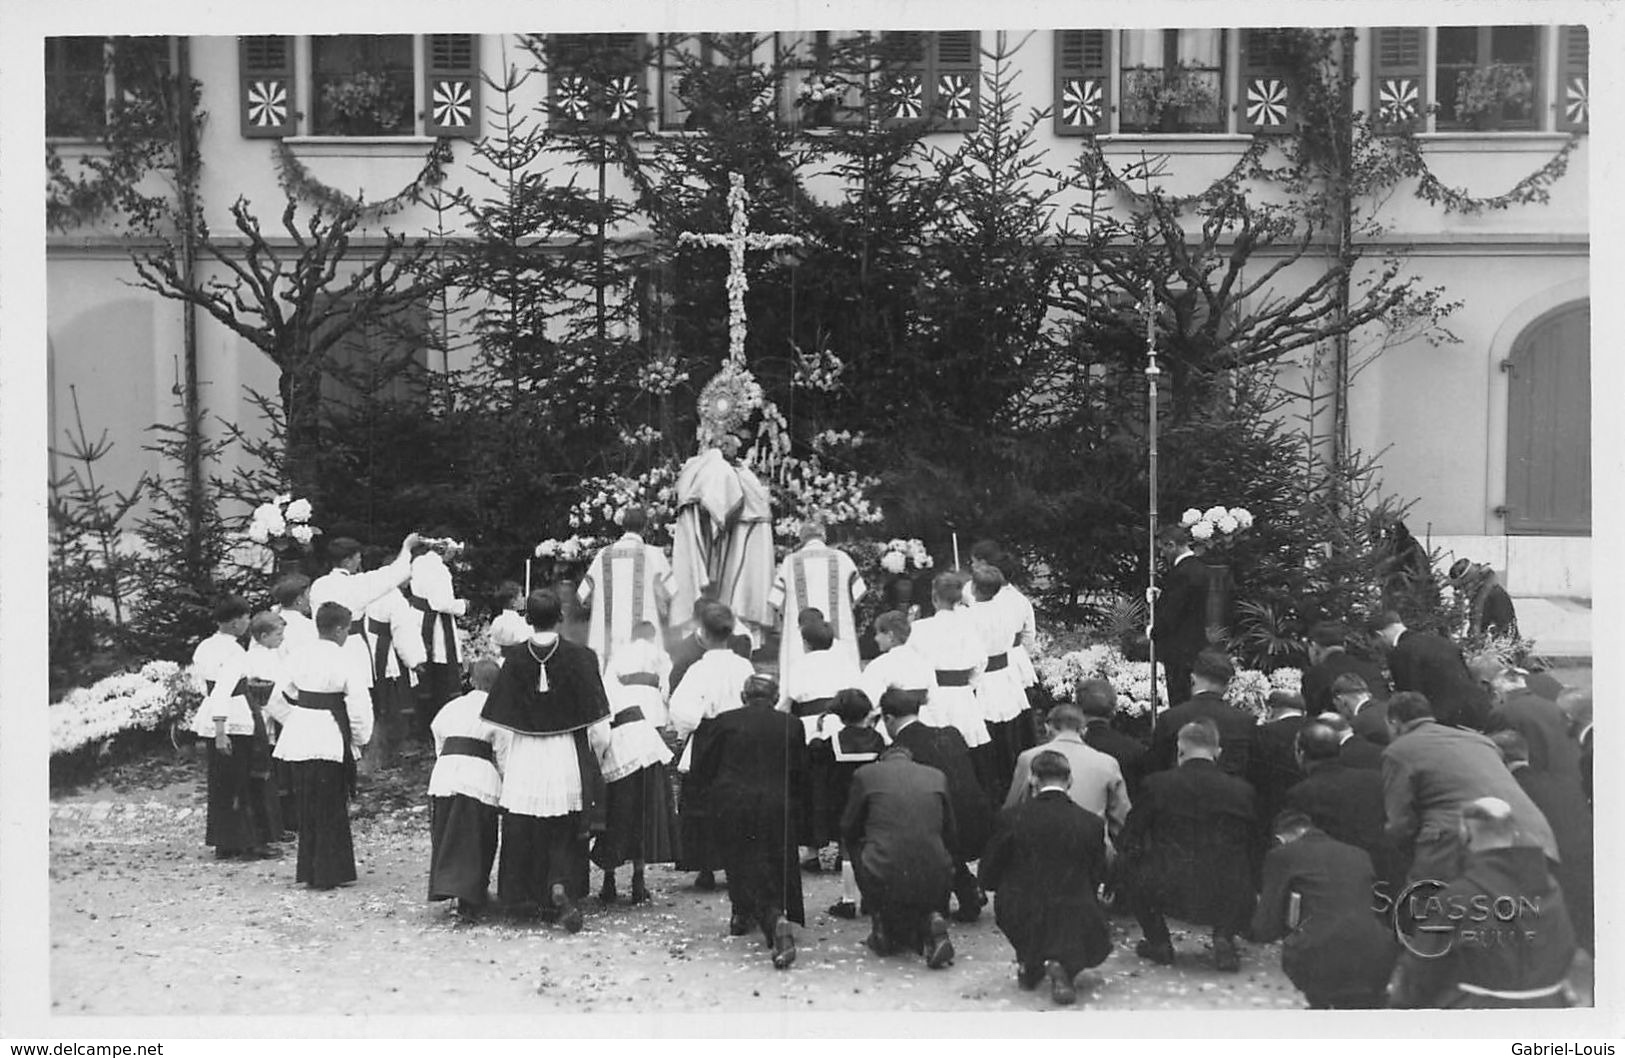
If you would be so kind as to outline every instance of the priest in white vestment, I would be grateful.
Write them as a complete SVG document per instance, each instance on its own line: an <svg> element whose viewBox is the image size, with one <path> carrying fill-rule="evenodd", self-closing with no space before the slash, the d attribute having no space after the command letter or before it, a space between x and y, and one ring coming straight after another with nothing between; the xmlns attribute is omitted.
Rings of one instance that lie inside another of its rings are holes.
<svg viewBox="0 0 1625 1058"><path fill-rule="evenodd" d="M692 619L695 602L707 594L730 607L737 619L758 625L769 623L769 586L774 573L770 493L750 469L731 461L739 443L733 438L724 439L727 451L713 447L689 459L680 470L676 487L677 520L673 532L673 580L670 622L678 626Z"/></svg>
<svg viewBox="0 0 1625 1058"><path fill-rule="evenodd" d="M614 652L632 641L632 628L645 619L663 630L673 594L673 572L662 550L645 542L642 535L647 525L647 514L643 507L631 507L622 516L623 535L612 544L599 551L590 564L577 589L579 603L589 610L587 645L596 653L601 672L608 670Z"/></svg>

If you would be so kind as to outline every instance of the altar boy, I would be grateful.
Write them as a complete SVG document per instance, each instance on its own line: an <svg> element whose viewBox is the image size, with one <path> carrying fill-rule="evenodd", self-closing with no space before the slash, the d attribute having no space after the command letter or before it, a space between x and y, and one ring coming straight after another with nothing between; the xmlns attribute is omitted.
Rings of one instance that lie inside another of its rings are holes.
<svg viewBox="0 0 1625 1058"><path fill-rule="evenodd" d="M368 679L371 668L358 667L345 649L353 617L348 607L327 601L316 612L317 642L291 655L284 684L273 696L273 702L282 713L283 728L274 757L291 762L298 820L298 849L296 881L317 889L328 889L357 880L347 803L355 783L357 747L370 740L373 721Z"/></svg>

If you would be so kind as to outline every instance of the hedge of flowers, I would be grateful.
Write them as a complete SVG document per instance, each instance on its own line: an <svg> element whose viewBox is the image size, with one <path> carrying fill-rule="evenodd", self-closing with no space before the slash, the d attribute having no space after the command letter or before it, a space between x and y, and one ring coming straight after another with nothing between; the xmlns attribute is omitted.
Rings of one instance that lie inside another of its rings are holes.
<svg viewBox="0 0 1625 1058"><path fill-rule="evenodd" d="M202 689L189 670L169 660L149 662L138 670L108 677L87 688L76 689L49 707L51 756L68 754L126 732L138 730L156 731L192 716L202 699Z"/></svg>
<svg viewBox="0 0 1625 1058"><path fill-rule="evenodd" d="M1071 702L1078 682L1088 679L1106 679L1116 691L1118 713L1130 717L1142 717L1150 711L1152 700L1150 662L1129 660L1116 646L1098 643L1062 652L1050 652L1051 638L1041 631L1035 649L1035 666L1040 680L1053 700ZM1224 694L1227 703L1252 714L1261 720L1267 716L1270 695L1277 692L1301 696L1302 672L1295 668L1279 668L1267 674L1258 670L1242 669L1235 673ZM1160 708L1167 706L1166 674L1160 662L1157 666L1157 699Z"/></svg>

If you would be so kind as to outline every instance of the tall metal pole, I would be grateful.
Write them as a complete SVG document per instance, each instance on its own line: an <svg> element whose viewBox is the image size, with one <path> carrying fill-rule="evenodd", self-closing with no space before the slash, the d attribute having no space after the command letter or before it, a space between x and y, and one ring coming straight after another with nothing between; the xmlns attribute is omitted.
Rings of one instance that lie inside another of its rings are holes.
<svg viewBox="0 0 1625 1058"><path fill-rule="evenodd" d="M1156 603L1158 508L1158 379L1160 372L1157 362L1155 343L1156 307L1153 281L1148 276L1146 284L1145 311L1146 319L1147 365L1145 370L1148 386L1148 551L1147 626L1148 656L1151 684L1151 719L1154 727L1157 718L1158 700L1157 660L1155 643L1152 637Z"/></svg>

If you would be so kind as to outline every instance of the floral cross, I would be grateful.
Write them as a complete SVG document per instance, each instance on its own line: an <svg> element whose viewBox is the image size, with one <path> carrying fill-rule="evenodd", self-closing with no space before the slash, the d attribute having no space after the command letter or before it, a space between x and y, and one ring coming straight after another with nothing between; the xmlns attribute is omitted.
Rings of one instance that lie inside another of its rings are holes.
<svg viewBox="0 0 1625 1058"><path fill-rule="evenodd" d="M729 302L729 361L743 366L746 329L744 298L748 285L744 257L746 249L767 250L797 247L804 243L800 237L786 234L759 234L750 232L747 211L748 198L742 175L730 173L730 187L727 198L731 219L728 233L682 232L679 236L680 244L727 249L729 256L729 274L726 283Z"/></svg>

